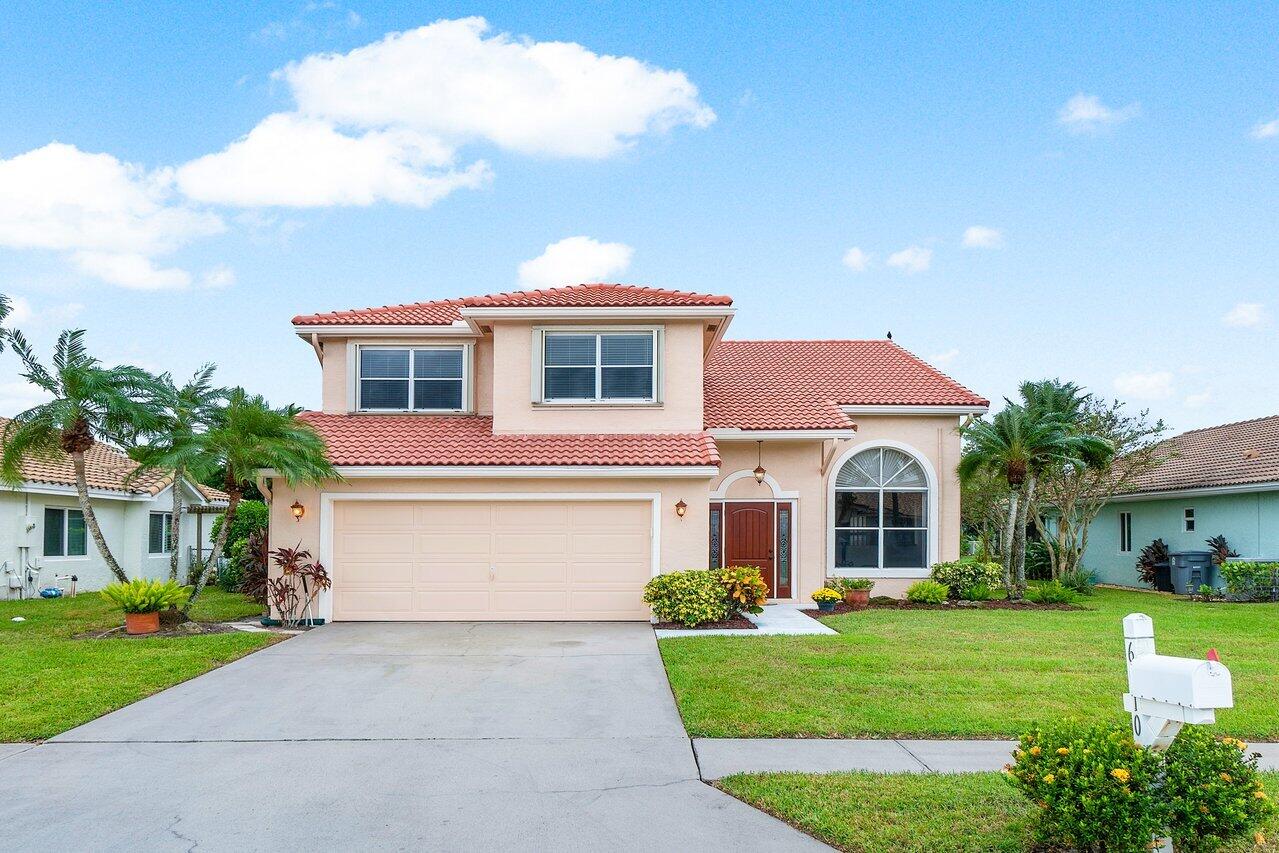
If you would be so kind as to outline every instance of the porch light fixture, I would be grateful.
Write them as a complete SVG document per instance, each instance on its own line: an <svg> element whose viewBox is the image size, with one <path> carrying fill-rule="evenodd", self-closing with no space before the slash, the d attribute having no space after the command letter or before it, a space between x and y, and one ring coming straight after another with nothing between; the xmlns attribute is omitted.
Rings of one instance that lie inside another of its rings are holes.
<svg viewBox="0 0 1279 853"><path fill-rule="evenodd" d="M675 505L675 511L677 516L682 518L686 515L687 505L683 500L679 500Z"/></svg>
<svg viewBox="0 0 1279 853"><path fill-rule="evenodd" d="M296 501L290 507L292 514L296 521L300 522L305 514L305 507L300 502Z"/></svg>
<svg viewBox="0 0 1279 853"><path fill-rule="evenodd" d="M762 465L762 441L757 441L757 467L753 470L753 476L758 484L763 484L767 472Z"/></svg>

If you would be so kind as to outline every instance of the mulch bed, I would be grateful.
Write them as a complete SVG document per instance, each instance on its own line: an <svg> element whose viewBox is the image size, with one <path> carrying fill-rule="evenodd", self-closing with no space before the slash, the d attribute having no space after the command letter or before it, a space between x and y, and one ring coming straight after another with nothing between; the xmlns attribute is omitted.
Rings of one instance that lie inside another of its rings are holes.
<svg viewBox="0 0 1279 853"><path fill-rule="evenodd" d="M1040 604L1028 601L1019 601L997 600L983 602L953 603L934 605L894 599L890 601L871 601L866 609L963 611L970 610L994 610L1069 611L1086 609L1078 605L1061 603L1053 604ZM801 610L804 614L816 618L820 618L857 612L844 602L838 602L833 612L823 612L815 608Z"/></svg>
<svg viewBox="0 0 1279 853"><path fill-rule="evenodd" d="M674 622L660 622L653 625L655 629L701 630L716 629L728 629L757 630L757 625L748 619L738 616L727 620L708 622L690 628L682 623Z"/></svg>
<svg viewBox="0 0 1279 853"><path fill-rule="evenodd" d="M123 625L104 631L93 631L76 635L74 639L107 639L120 638L137 639L187 637L214 634L234 633L238 630L227 623L202 623L188 623L198 625L199 630L185 629L161 625L161 630L154 633L138 635L127 634Z"/></svg>

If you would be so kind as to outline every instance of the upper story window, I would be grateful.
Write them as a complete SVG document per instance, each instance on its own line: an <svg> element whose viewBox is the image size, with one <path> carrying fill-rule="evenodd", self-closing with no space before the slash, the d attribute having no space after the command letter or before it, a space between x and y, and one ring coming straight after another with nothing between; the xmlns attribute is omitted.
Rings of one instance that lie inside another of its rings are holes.
<svg viewBox="0 0 1279 853"><path fill-rule="evenodd" d="M358 409L365 411L426 411L459 412L465 409L467 373L464 346L414 347L376 347L360 346L358 361Z"/></svg>
<svg viewBox="0 0 1279 853"><path fill-rule="evenodd" d="M541 398L543 402L632 402L647 403L656 401L657 373L657 330L570 332L548 331L543 334Z"/></svg>
<svg viewBox="0 0 1279 853"><path fill-rule="evenodd" d="M47 557L81 557L87 554L86 528L83 513L78 509L44 508L44 532L43 555Z"/></svg>

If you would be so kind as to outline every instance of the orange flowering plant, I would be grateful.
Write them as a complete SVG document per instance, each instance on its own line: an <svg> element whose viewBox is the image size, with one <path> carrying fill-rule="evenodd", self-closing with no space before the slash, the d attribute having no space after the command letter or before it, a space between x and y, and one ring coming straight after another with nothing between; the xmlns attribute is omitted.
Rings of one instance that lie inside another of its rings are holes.
<svg viewBox="0 0 1279 853"><path fill-rule="evenodd" d="M719 569L719 578L726 591L730 608L738 612L760 613L768 597L769 589L758 568L749 566L732 566Z"/></svg>

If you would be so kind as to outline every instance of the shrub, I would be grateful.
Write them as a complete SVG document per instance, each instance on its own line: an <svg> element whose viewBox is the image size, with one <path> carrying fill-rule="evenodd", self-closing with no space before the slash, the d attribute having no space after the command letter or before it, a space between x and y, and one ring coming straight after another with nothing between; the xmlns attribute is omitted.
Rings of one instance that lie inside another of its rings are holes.
<svg viewBox="0 0 1279 853"><path fill-rule="evenodd" d="M226 592L231 593L239 591L244 575L242 564L248 548L248 540L238 540L230 547L226 563L218 569L216 582L219 588Z"/></svg>
<svg viewBox="0 0 1279 853"><path fill-rule="evenodd" d="M949 597L950 588L946 585L932 580L921 580L910 586L907 591L906 596L907 600L915 603L936 604L944 603Z"/></svg>
<svg viewBox="0 0 1279 853"><path fill-rule="evenodd" d="M959 599L969 601L981 602L994 600L997 596L997 590L989 585L984 583L978 583L960 591Z"/></svg>
<svg viewBox="0 0 1279 853"><path fill-rule="evenodd" d="M126 582L113 582L100 591L100 595L126 613L150 613L183 606L189 596L190 590L178 584L177 580L159 580L139 578Z"/></svg>
<svg viewBox="0 0 1279 853"><path fill-rule="evenodd" d="M1052 563L1048 548L1045 542L1039 539L1029 539L1026 544L1026 577L1030 580L1046 580L1051 578L1052 572Z"/></svg>
<svg viewBox="0 0 1279 853"><path fill-rule="evenodd" d="M1136 745L1127 725L1104 725L1083 727L1071 722L1048 728L1038 728L1022 736L1014 754L1014 763L1004 770L1013 785L1039 808L1032 820L1037 839L1041 844L1079 850L1148 850L1153 835L1162 828L1163 822L1156 787L1162 763L1159 754Z"/></svg>
<svg viewBox="0 0 1279 853"><path fill-rule="evenodd" d="M1279 562L1227 561L1219 567L1229 592L1247 600L1262 600L1279 601Z"/></svg>
<svg viewBox="0 0 1279 853"><path fill-rule="evenodd" d="M1032 602L1040 604L1068 604L1075 603L1078 597L1074 591L1066 587L1059 580L1052 580L1031 587L1026 594L1026 598Z"/></svg>
<svg viewBox="0 0 1279 853"><path fill-rule="evenodd" d="M1240 556L1239 553L1232 548L1224 535L1220 534L1205 540L1212 554L1212 560L1214 564L1219 566L1229 560Z"/></svg>
<svg viewBox="0 0 1279 853"><path fill-rule="evenodd" d="M1142 549L1136 562L1136 567L1141 581L1152 588L1156 585L1158 564L1167 564L1170 560L1168 546L1160 539L1156 539Z"/></svg>
<svg viewBox="0 0 1279 853"><path fill-rule="evenodd" d="M1063 586L1080 595L1093 595L1096 582L1096 574L1086 569L1081 568L1075 570L1063 572L1058 579Z"/></svg>
<svg viewBox="0 0 1279 853"><path fill-rule="evenodd" d="M733 566L717 570L719 582L723 585L729 609L740 612L760 613L767 599L769 589L757 567Z"/></svg>
<svg viewBox="0 0 1279 853"><path fill-rule="evenodd" d="M820 604L826 602L836 602L843 599L842 593L837 590L830 587L822 587L812 593L811 597L813 601Z"/></svg>
<svg viewBox="0 0 1279 853"><path fill-rule="evenodd" d="M244 551L240 564L242 580L238 591L261 604L266 604L268 596L268 548L266 531L259 531L252 534L245 540Z"/></svg>
<svg viewBox="0 0 1279 853"><path fill-rule="evenodd" d="M269 507L261 500L243 500L237 506L237 512L227 536L226 545L227 553L237 541L247 539L253 532L264 531L269 527ZM210 541L217 540L226 515L219 515L214 519L210 532Z"/></svg>
<svg viewBox="0 0 1279 853"><path fill-rule="evenodd" d="M874 580L867 578L842 577L836 578L828 579L826 585L841 592L847 592L857 590L871 590L874 586Z"/></svg>
<svg viewBox="0 0 1279 853"><path fill-rule="evenodd" d="M728 617L729 606L724 587L716 572L708 570L686 570L658 575L650 580L644 588L643 601L650 605L659 621L682 623L690 628L705 622L719 621Z"/></svg>
<svg viewBox="0 0 1279 853"><path fill-rule="evenodd" d="M934 564L931 571L931 579L949 587L953 597L963 597L961 592L978 584L994 587L1002 584L1002 566L996 562L984 562L969 557L957 561Z"/></svg>
<svg viewBox="0 0 1279 853"><path fill-rule="evenodd" d="M322 564L312 560L310 552L299 548L282 547L270 552L270 558L280 570L279 576L269 579L266 584L269 601L283 624L294 627L304 619L315 619L312 604L319 593L331 586L331 579Z"/></svg>
<svg viewBox="0 0 1279 853"><path fill-rule="evenodd" d="M1275 810L1257 775L1257 755L1245 755L1247 744L1232 738L1218 739L1202 727L1191 725L1184 728L1162 758L1168 795L1166 801L1168 831L1177 850L1192 852L1214 850L1228 840L1250 834Z"/></svg>

